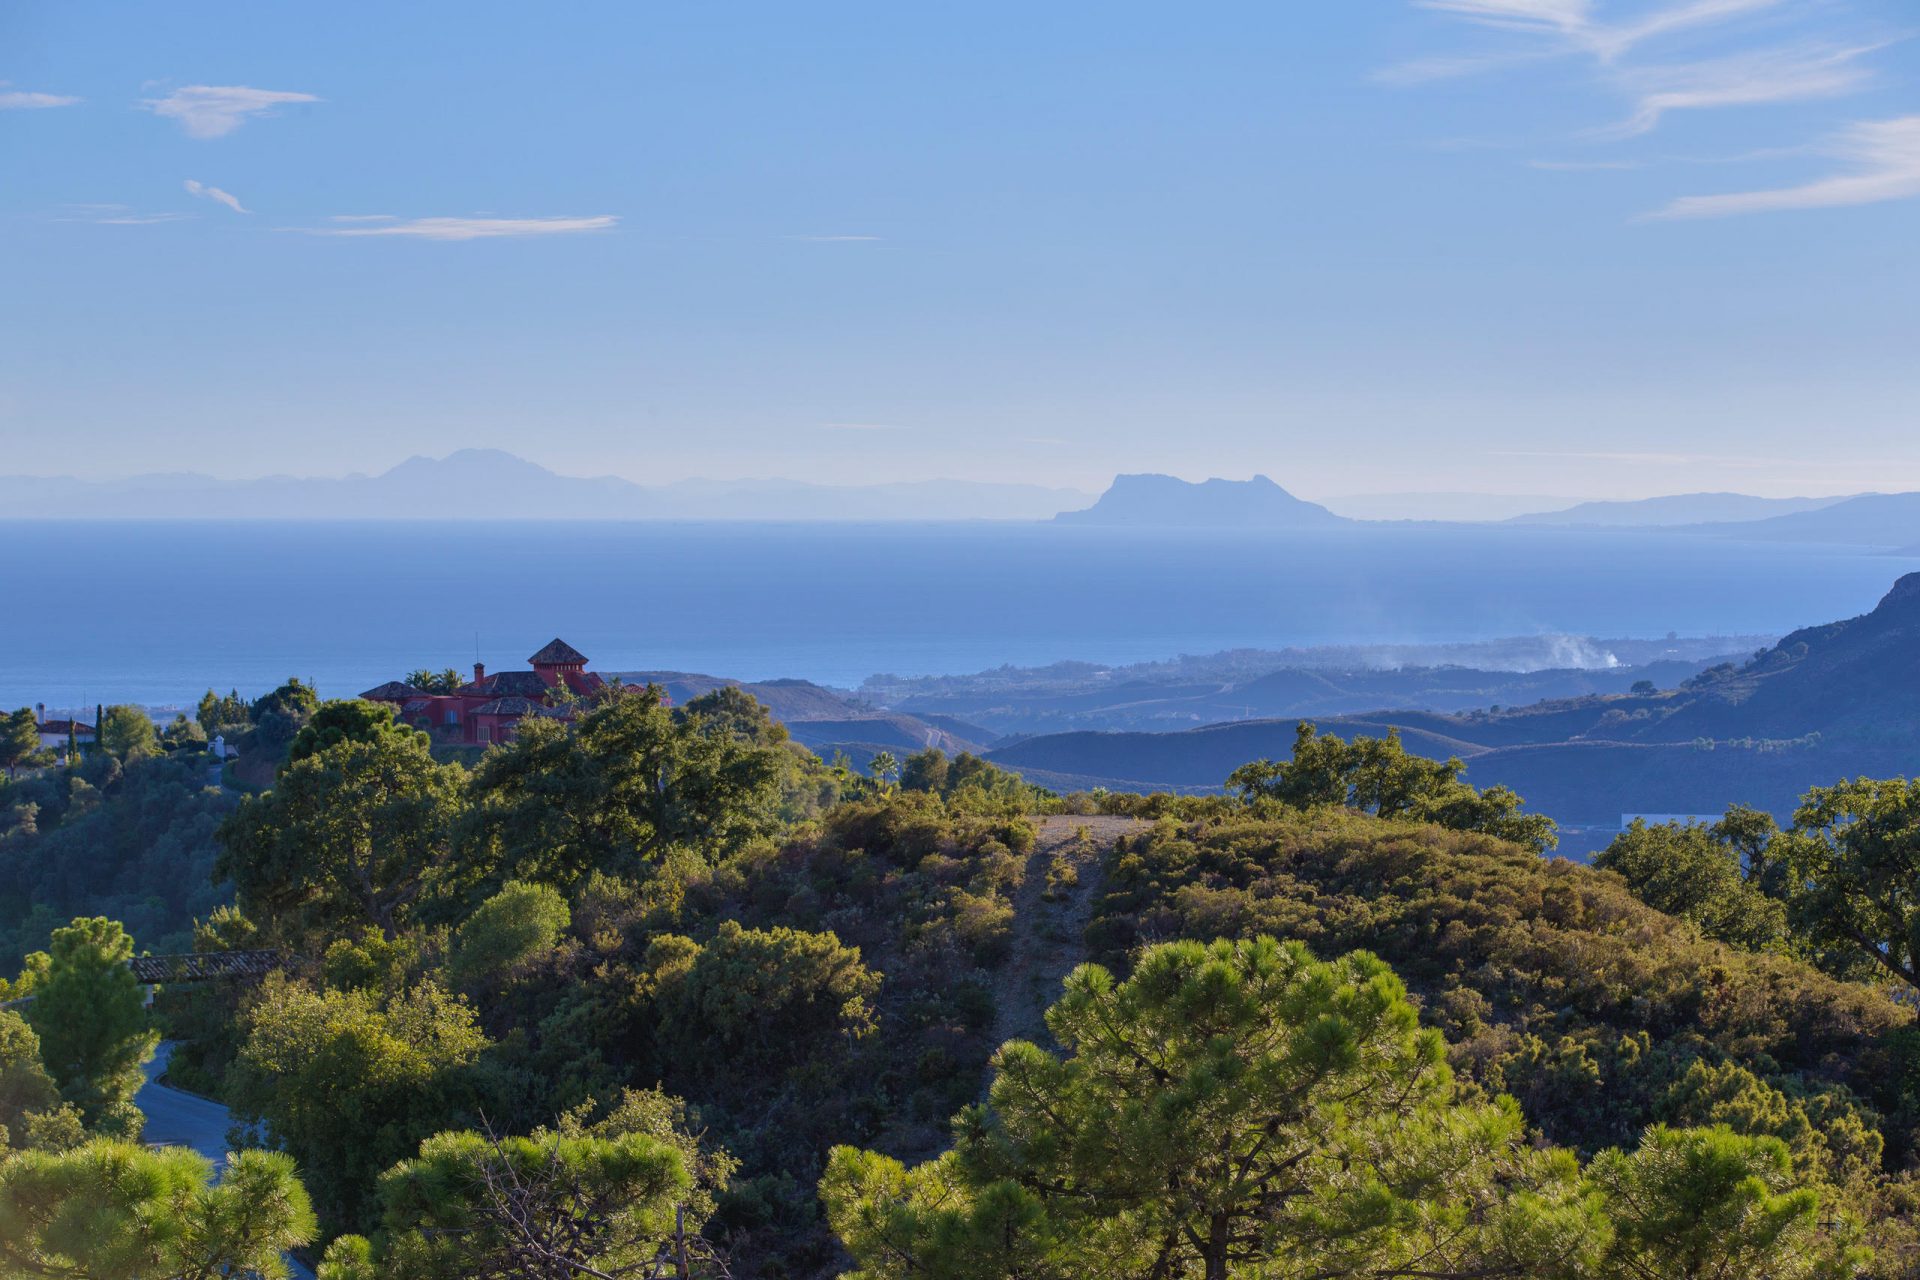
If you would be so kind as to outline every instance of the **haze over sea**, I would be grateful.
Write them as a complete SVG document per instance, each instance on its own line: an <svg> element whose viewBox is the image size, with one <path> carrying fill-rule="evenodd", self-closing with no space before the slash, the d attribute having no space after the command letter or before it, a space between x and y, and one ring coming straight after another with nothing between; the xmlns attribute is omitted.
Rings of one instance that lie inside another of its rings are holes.
<svg viewBox="0 0 1920 1280"><path fill-rule="evenodd" d="M1122 663L1239 647L1474 640L1545 632L1620 637L1778 632L1867 611L1914 560L1848 549L1742 542L1682 534L1448 526L1380 526L1311 533L1121 531L1021 524L915 525L12 522L4 528L10 551L0 582L0 705L182 702L211 686L256 694L292 674L315 680L324 696L346 696L417 667L469 666L478 652L491 668L513 667L555 634L584 650L599 670L679 669L750 679L790 676L849 686L874 673L951 673L1069 659Z"/></svg>

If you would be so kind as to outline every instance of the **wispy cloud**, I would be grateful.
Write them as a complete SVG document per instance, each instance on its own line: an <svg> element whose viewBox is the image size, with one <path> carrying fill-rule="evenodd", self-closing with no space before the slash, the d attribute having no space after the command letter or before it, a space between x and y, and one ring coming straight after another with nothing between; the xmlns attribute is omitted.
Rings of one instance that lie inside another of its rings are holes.
<svg viewBox="0 0 1920 1280"><path fill-rule="evenodd" d="M193 179L186 179L183 184L185 190L194 196L212 200L225 206L237 213L246 214L250 213L235 196L221 188L205 184Z"/></svg>
<svg viewBox="0 0 1920 1280"><path fill-rule="evenodd" d="M1615 126L1598 131L1599 136L1630 137L1653 131L1667 114L1675 111L1760 105L1841 96L1863 87L1873 76L1868 68L1857 65L1858 59L1882 46L1868 45L1844 48L1773 49L1675 66L1651 68L1631 73L1625 83L1639 95L1632 116Z"/></svg>
<svg viewBox="0 0 1920 1280"><path fill-rule="evenodd" d="M0 110L20 110L47 109L75 105L82 101L80 97L10 89L9 81L0 81Z"/></svg>
<svg viewBox="0 0 1920 1280"><path fill-rule="evenodd" d="M817 243L876 242L881 240L881 236L865 234L808 234L806 235L790 235L783 238L795 241Z"/></svg>
<svg viewBox="0 0 1920 1280"><path fill-rule="evenodd" d="M1827 151L1851 164L1848 171L1797 186L1726 194L1682 197L1647 217L1651 219L1711 218L1750 213L1850 206L1920 197L1920 116L1910 116L1855 124L1834 140Z"/></svg>
<svg viewBox="0 0 1920 1280"><path fill-rule="evenodd" d="M1759 105L1839 96L1864 88L1873 75L1859 60L1882 44L1839 45L1800 38L1711 58L1634 67L1628 56L1655 39L1694 29L1728 25L1786 6L1788 0L1671 0L1624 21L1606 21L1593 0L1413 0L1414 5L1483 27L1514 33L1525 41L1521 46L1447 57L1422 59L1385 70L1375 78L1389 83L1410 84L1469 75L1543 59L1576 56L1595 65L1602 83L1631 101L1631 113L1620 123L1594 132L1597 137L1625 138L1651 132L1672 111Z"/></svg>
<svg viewBox="0 0 1920 1280"><path fill-rule="evenodd" d="M1798 460L1748 455L1696 454L1661 452L1558 450L1494 450L1487 453L1491 457L1574 460L1656 466L1682 466L1713 464L1737 467L1758 467L1796 464Z"/></svg>
<svg viewBox="0 0 1920 1280"><path fill-rule="evenodd" d="M855 432L898 432L912 429L898 424L843 422L820 423L821 430Z"/></svg>
<svg viewBox="0 0 1920 1280"><path fill-rule="evenodd" d="M126 205L115 203L66 204L54 221L86 223L98 225L151 225L192 219L195 215L177 212L141 213Z"/></svg>
<svg viewBox="0 0 1920 1280"><path fill-rule="evenodd" d="M1528 167L1546 171L1580 172L1597 171L1622 171L1642 168L1642 162L1634 160L1546 160L1536 159L1527 161Z"/></svg>
<svg viewBox="0 0 1920 1280"><path fill-rule="evenodd" d="M217 86L195 85L179 88L164 97L143 100L141 105L159 116L177 121L188 136L203 139L221 137L233 132L249 119L269 115L280 105L319 102L321 98L307 93L266 90L244 86Z"/></svg>
<svg viewBox="0 0 1920 1280"><path fill-rule="evenodd" d="M1786 0L1685 0L1664 5L1625 22L1602 21L1592 0L1414 0L1418 7L1454 16L1485 27L1549 38L1563 52L1585 52L1604 62L1612 62L1651 39L1684 30L1723 23L1782 5ZM1461 59L1462 70L1473 70L1471 59ZM1500 55L1489 55L1483 62L1496 61Z"/></svg>
<svg viewBox="0 0 1920 1280"><path fill-rule="evenodd" d="M545 236L600 231L613 228L619 220L617 216L512 218L432 217L401 220L385 215L342 215L334 219L347 224L327 227L282 228L314 235L340 237L390 236L445 241L463 241L487 238Z"/></svg>

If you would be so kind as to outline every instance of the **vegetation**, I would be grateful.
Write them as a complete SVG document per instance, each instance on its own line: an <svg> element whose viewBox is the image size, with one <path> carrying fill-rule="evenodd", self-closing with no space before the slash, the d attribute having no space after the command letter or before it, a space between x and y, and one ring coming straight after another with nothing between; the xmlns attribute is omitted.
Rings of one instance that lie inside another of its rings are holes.
<svg viewBox="0 0 1920 1280"><path fill-rule="evenodd" d="M78 920L52 934L50 952L28 958L34 976L26 1017L38 1040L41 1059L64 1100L74 1105L85 1124L134 1137L140 1132L140 1117L131 1100L144 1078L143 1066L160 1039L147 1018L142 990L125 963L132 956L132 941L117 922L96 918Z"/></svg>
<svg viewBox="0 0 1920 1280"><path fill-rule="evenodd" d="M289 1156L251 1150L233 1155L217 1184L208 1160L183 1148L151 1150L126 1141L98 1140L62 1153L24 1152L0 1162L0 1261L6 1275L88 1280L209 1280L245 1274L276 1279L288 1275L282 1252L312 1240L316 1223Z"/></svg>
<svg viewBox="0 0 1920 1280"><path fill-rule="evenodd" d="M104 752L122 763L157 754L160 748L158 735L151 719L142 707L127 705L114 705L105 708L96 732L99 745Z"/></svg>
<svg viewBox="0 0 1920 1280"><path fill-rule="evenodd" d="M803 752L749 695L729 687L671 708L655 689L614 689L561 715L535 715L469 767L444 761L385 708L321 702L295 681L245 708L250 743L279 742L262 792L237 801L169 785L204 765L138 753L12 784L68 790L50 831L7 837L9 851L107 824L142 788L195 811L210 844L196 950L281 947L287 968L264 980L161 992L176 1078L221 1095L244 1130L294 1160L312 1200L327 1278L695 1275L1167 1280L1292 1277L1920 1277L1919 1183L1905 1172L1920 1143L1920 1029L1884 986L1903 965L1911 797L1902 784L1852 784L1814 795L1788 831L1744 810L1709 828L1635 828L1594 869L1542 858L1553 829L1501 787L1482 791L1388 738L1344 742L1303 729L1295 759L1238 770L1234 796L1052 796L976 757L925 750L859 775ZM34 995L23 1016L0 1015L0 1124L15 1154L105 1162L153 1035L125 962L134 946L118 925L80 919L0 995ZM266 1261L301 1228L284 1180L254 1180ZM998 1041L1055 996L1044 1042ZM180 1214L210 1193L185 1172L167 1174ZM1032 814L1128 814L1051 824L1043 846ZM62 1256L37 1274L81 1274L100 1259ZM240 705L211 695L202 708L217 726ZM200 1274L148 1259L129 1275Z"/></svg>
<svg viewBox="0 0 1920 1280"><path fill-rule="evenodd" d="M13 712L0 715L0 768L4 768L10 778L16 776L19 768L35 761L41 754L38 719L33 709L24 707Z"/></svg>
<svg viewBox="0 0 1920 1280"><path fill-rule="evenodd" d="M1240 942L1163 944L1146 950L1125 982L1092 964L1077 970L1047 1021L1065 1057L1016 1041L998 1053L989 1103L958 1118L954 1150L916 1169L876 1153L837 1148L822 1190L831 1220L870 1280L915 1277L1256 1276L1387 1277L1799 1277L1854 1274L1866 1260L1845 1220L1821 1219L1822 1193L1797 1183L1784 1142L1714 1130L1649 1129L1636 1151L1606 1150L1583 1172L1570 1153L1528 1145L1524 1118L1510 1098L1484 1100L1455 1087L1440 1034L1425 1029L1392 971L1365 952L1319 963L1303 945L1259 937Z"/></svg>
<svg viewBox="0 0 1920 1280"><path fill-rule="evenodd" d="M1355 736L1350 742L1301 722L1289 761L1256 760L1232 772L1226 785L1248 799L1269 799L1294 808L1334 807L1437 824L1454 830L1484 832L1543 853L1558 844L1553 822L1544 816L1521 814L1522 799L1510 789L1498 786L1481 791L1461 781L1466 766L1456 757L1439 763L1405 751L1396 729L1383 739Z"/></svg>

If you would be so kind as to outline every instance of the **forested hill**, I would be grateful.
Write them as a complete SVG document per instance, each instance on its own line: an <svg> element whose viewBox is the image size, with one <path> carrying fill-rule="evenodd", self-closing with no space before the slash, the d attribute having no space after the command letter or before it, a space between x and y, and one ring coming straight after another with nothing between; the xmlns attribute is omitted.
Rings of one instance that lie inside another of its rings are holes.
<svg viewBox="0 0 1920 1280"><path fill-rule="evenodd" d="M277 1272L281 1250L310 1243L320 1280L446 1280L449 1276L676 1275L699 1280L1238 1280L1500 1276L1566 1280L1915 1280L1920 1274L1920 1050L1911 1003L1920 910L1884 911L1877 878L1920 874L1920 789L1866 782L1815 797L1788 831L1741 813L1717 828L1639 828L1614 844L1605 870L1543 857L1552 827L1511 794L1477 789L1388 745L1302 734L1293 764L1245 763L1232 796L1052 795L974 757L922 752L857 773L802 751L757 701L728 686L667 706L658 689L612 688L569 718L537 717L472 763L446 759L384 704L319 701L293 682L253 706L208 695L205 717L277 763L268 791L167 797L139 780L198 754L104 722L97 798L53 767L0 795L65 783L67 854L112 832L87 814L184 804L216 854L147 865L130 885L197 882L232 902L195 915L196 951L278 951L279 969L161 990L150 1013L129 959L150 942L101 917L60 926L1 988L0 1079L0 1273L113 1280ZM216 1184L210 1165L140 1147L142 1064L165 1031L171 1080L223 1100L252 1142ZM53 847L18 819L0 842L9 860ZM159 1250L183 1239L210 1251L190 1266Z"/></svg>
<svg viewBox="0 0 1920 1280"><path fill-rule="evenodd" d="M1347 736L1400 729L1409 748L1440 759L1454 754L1468 760L1474 782L1511 784L1542 810L1565 822L1606 823L1627 812L1711 813L1741 802L1785 813L1808 787L1840 776L1913 772L1920 754L1920 573L1901 578L1872 612L1857 618L1798 630L1745 662L1720 664L1671 688L1548 701L1522 707L1454 714L1390 710L1320 719L1322 727ZM1181 733L1070 733L1031 738L993 751L994 761L1054 785L1202 788L1219 786L1235 761L1286 754L1294 730L1291 718L1217 725Z"/></svg>

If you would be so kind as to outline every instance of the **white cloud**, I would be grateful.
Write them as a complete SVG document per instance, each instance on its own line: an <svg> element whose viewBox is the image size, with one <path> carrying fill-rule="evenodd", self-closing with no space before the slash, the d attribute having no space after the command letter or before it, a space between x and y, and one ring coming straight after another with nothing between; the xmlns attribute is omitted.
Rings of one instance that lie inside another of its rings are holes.
<svg viewBox="0 0 1920 1280"><path fill-rule="evenodd" d="M1920 116L1910 116L1856 124L1839 136L1828 149L1831 154L1851 162L1851 171L1792 187L1717 195L1682 197L1647 217L1654 219L1708 218L1759 212L1841 207L1920 197Z"/></svg>
<svg viewBox="0 0 1920 1280"><path fill-rule="evenodd" d="M795 241L817 243L876 242L881 240L881 236L865 234L812 234L810 235L790 235L783 238Z"/></svg>
<svg viewBox="0 0 1920 1280"><path fill-rule="evenodd" d="M75 105L82 101L80 97L8 89L10 82L0 80L0 110L22 110L55 108Z"/></svg>
<svg viewBox="0 0 1920 1280"><path fill-rule="evenodd" d="M1721 23L1782 5L1785 0L1688 0L1659 7L1632 21L1609 23L1597 18L1592 0L1414 0L1418 7L1445 13L1486 27L1548 37L1566 52L1583 51L1607 63L1620 58L1642 42L1674 32Z"/></svg>
<svg viewBox="0 0 1920 1280"><path fill-rule="evenodd" d="M822 430L862 432L893 432L910 430L910 428L895 424L873 423L834 422L819 424Z"/></svg>
<svg viewBox="0 0 1920 1280"><path fill-rule="evenodd" d="M1628 137L1651 132L1672 111L1757 105L1840 96L1862 87L1871 77L1871 71L1855 64L1858 58L1882 46L1871 45L1847 48L1777 49L1676 66L1651 68L1631 73L1625 82L1639 94L1633 116L1614 127L1600 131L1603 136Z"/></svg>
<svg viewBox="0 0 1920 1280"><path fill-rule="evenodd" d="M248 119L271 114L275 107L286 104L319 102L318 96L305 93L266 90L243 86L215 86L196 85L180 88L163 98L147 99L141 104L160 117L176 120L188 136L202 139L220 137L233 132Z"/></svg>
<svg viewBox="0 0 1920 1280"><path fill-rule="evenodd" d="M238 213L245 214L250 213L235 196L221 188L204 184L192 179L186 179L183 184L185 190L195 196L212 200L225 206Z"/></svg>
<svg viewBox="0 0 1920 1280"><path fill-rule="evenodd" d="M141 213L126 205L115 203L88 203L63 205L65 213L53 220L64 222L79 222L100 225L150 225L193 219L195 215L177 212Z"/></svg>
<svg viewBox="0 0 1920 1280"><path fill-rule="evenodd" d="M1630 160L1579 160L1573 161L1539 160L1527 161L1528 167L1546 171L1580 172L1601 171L1625 171L1642 167L1641 162Z"/></svg>
<svg viewBox="0 0 1920 1280"><path fill-rule="evenodd" d="M315 235L344 237L395 236L445 241L462 241L485 238L538 236L598 231L612 228L619 221L616 215L603 215L588 217L486 218L434 217L398 220L385 215L346 215L335 220L362 224L319 228L285 228Z"/></svg>

